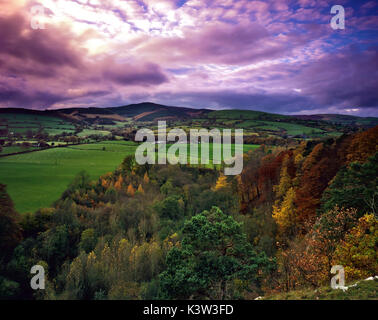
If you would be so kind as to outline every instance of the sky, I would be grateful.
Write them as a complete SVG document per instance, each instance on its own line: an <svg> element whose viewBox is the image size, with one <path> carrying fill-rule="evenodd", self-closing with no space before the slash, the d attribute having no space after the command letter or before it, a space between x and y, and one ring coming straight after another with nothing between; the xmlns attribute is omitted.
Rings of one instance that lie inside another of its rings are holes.
<svg viewBox="0 0 378 320"><path fill-rule="evenodd" d="M36 1L14 0L0 0L0 108L17 107L43 110L73 107L111 107L147 101L174 106L217 109L246 109L285 114L337 113L364 116L378 116L378 1L317 0L286 0L264 1L228 0L209 1L191 0L44 0ZM331 6L342 5L345 11L345 29L331 28Z"/></svg>

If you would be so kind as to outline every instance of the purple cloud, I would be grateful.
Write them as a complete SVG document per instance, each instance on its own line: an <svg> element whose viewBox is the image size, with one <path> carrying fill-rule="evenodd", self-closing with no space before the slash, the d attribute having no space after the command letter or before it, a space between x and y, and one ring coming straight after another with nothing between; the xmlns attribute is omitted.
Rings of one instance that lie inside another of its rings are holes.
<svg viewBox="0 0 378 320"><path fill-rule="evenodd" d="M357 2L344 0L338 2L346 8L346 30L333 30L329 24L331 18L330 9L334 3L330 1L297 0L263 1L231 0L221 1L139 0L96 2L57 0L46 4L46 30L33 30L30 26L30 5L22 0L4 2L0 0L2 8L0 15L0 107L50 108L108 106L151 100L158 102L192 107L243 108L285 113L337 112L344 113L356 109L355 114L377 115L378 103L377 89L378 7L374 1Z"/></svg>

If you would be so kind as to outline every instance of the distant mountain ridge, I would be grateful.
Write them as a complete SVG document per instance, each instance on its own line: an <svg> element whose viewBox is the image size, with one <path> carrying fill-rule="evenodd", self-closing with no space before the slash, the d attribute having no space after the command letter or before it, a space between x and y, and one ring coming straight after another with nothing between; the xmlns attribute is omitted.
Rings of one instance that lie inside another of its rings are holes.
<svg viewBox="0 0 378 320"><path fill-rule="evenodd" d="M378 118L374 117L362 117L349 115L337 114L316 114L312 115L295 115L291 116L294 117L298 119L312 121L324 121L341 124L348 125L377 125L378 123Z"/></svg>
<svg viewBox="0 0 378 320"><path fill-rule="evenodd" d="M131 118L136 121L152 121L169 119L178 120L188 119L194 117L202 117L211 112L211 110L205 109L196 109L162 105L149 102L142 102L144 103L126 105L124 106L104 108L72 108L55 110L58 112L73 119L80 120L87 118L99 117L122 121L123 120L127 120Z"/></svg>
<svg viewBox="0 0 378 320"><path fill-rule="evenodd" d="M231 109L223 110L197 109L184 107L170 106L148 102L141 102L143 103L133 104L115 107L102 108L98 107L80 108L71 108L42 111L18 108L0 108L0 113L22 113L40 115L50 115L62 117L74 121L91 121L98 119L113 121L124 121L128 120L141 121L174 120L182 120L194 118L206 118L251 119L255 119L277 121L282 121L286 119L296 119L304 121L322 121L346 125L354 125L371 127L372 126L378 125L378 118L372 117L361 117L349 115L333 114L293 115L283 115L259 111Z"/></svg>

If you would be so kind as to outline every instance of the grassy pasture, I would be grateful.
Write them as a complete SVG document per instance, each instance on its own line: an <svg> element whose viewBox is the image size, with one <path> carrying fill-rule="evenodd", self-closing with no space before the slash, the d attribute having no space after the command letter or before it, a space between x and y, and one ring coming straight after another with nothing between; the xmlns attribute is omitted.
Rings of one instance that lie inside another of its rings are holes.
<svg viewBox="0 0 378 320"><path fill-rule="evenodd" d="M62 193L73 179L76 174L85 169L92 179L96 179L103 174L114 170L122 161L128 155L134 154L136 143L122 141L124 142L105 142L94 144L60 148L49 149L20 155L14 155L0 159L0 182L6 184L8 192L13 200L17 210L21 213L34 211L41 207L46 207L51 205Z"/></svg>
<svg viewBox="0 0 378 320"><path fill-rule="evenodd" d="M238 119L243 119L256 120L261 118L262 117L272 119L283 119L287 118L287 116L276 114L267 113L259 111L247 110L218 110L220 111L215 111L211 112L208 114L208 118L225 119L233 120Z"/></svg>
<svg viewBox="0 0 378 320"><path fill-rule="evenodd" d="M208 153L210 162L209 165L212 166L212 163L214 152L219 152L221 156L222 162L224 159L223 154L224 150L223 149L224 147L229 148L229 145L224 145L216 143L211 143L207 144L203 143L204 144L199 144L197 145L198 149L198 159L201 159L202 153L206 151L205 147L207 146L209 151ZM259 147L259 145L245 144L243 144L243 153L246 153L251 150L254 150ZM193 162L191 157L190 156L190 151L191 147L195 147L195 145L189 144L182 144L184 145L184 149L186 145L187 153L187 160L189 164ZM235 150L235 146L233 143L231 146L232 157L234 154ZM170 150L168 149L174 144L167 144L166 146L166 150ZM178 152L177 151L176 156L178 156ZM200 160L197 162L201 162ZM179 144L176 145L179 146Z"/></svg>
<svg viewBox="0 0 378 320"><path fill-rule="evenodd" d="M84 129L84 130L77 134L77 136L82 137L86 137L92 135L99 135L104 136L110 134L110 131L102 130Z"/></svg>
<svg viewBox="0 0 378 320"><path fill-rule="evenodd" d="M17 211L21 213L29 212L33 212L42 207L47 207L60 197L62 193L73 179L77 173L83 170L87 171L91 178L95 179L108 172L114 171L127 155L134 155L137 146L134 142L118 141L106 141L93 144L78 145L49 149L25 154L8 156L0 159L0 182L6 184L8 192L13 200L15 204ZM213 149L216 148L222 150L222 145L210 144L209 147L210 166L212 166L211 161L213 157ZM256 149L259 145L243 145L243 152ZM198 153L201 157L201 146ZM231 149L233 155L234 149L234 145ZM168 144L168 148L173 144Z"/></svg>
<svg viewBox="0 0 378 320"><path fill-rule="evenodd" d="M254 111L226 110L222 111L217 111L209 114L209 118L215 120L216 125L214 127L222 128L222 125L229 127L239 128L247 130L251 129L255 131L267 131L276 132L285 131L289 135L318 135L324 133L322 129L310 127L304 125L286 122L278 115L274 115L274 117L281 121L259 120L259 117L266 114L260 112ZM233 118L239 120L229 120ZM183 127L181 128L185 129L187 128ZM217 116L217 118L213 117Z"/></svg>
<svg viewBox="0 0 378 320"><path fill-rule="evenodd" d="M24 148L20 146L12 146L10 147L3 147L1 152L0 150L0 155L10 154L25 151L38 149L33 147Z"/></svg>
<svg viewBox="0 0 378 320"><path fill-rule="evenodd" d="M0 114L0 116L2 127L5 123L8 125L9 131L16 133L24 133L30 130L34 132L38 131L41 127L47 133L51 135L61 134L62 132L66 132L73 133L75 128L72 123L63 119L57 117L37 115L26 114L10 113Z"/></svg>

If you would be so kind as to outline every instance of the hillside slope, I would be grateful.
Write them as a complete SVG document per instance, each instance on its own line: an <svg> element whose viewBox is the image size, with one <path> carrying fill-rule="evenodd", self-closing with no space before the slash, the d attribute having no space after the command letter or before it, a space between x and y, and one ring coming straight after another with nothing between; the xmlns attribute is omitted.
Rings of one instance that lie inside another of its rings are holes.
<svg viewBox="0 0 378 320"><path fill-rule="evenodd" d="M363 280L359 282L354 286L353 285L348 288L348 290L344 291L340 289L333 289L329 286L319 288L315 290L311 289L297 290L292 291L264 297L257 300L378 300L378 276L373 280Z"/></svg>

